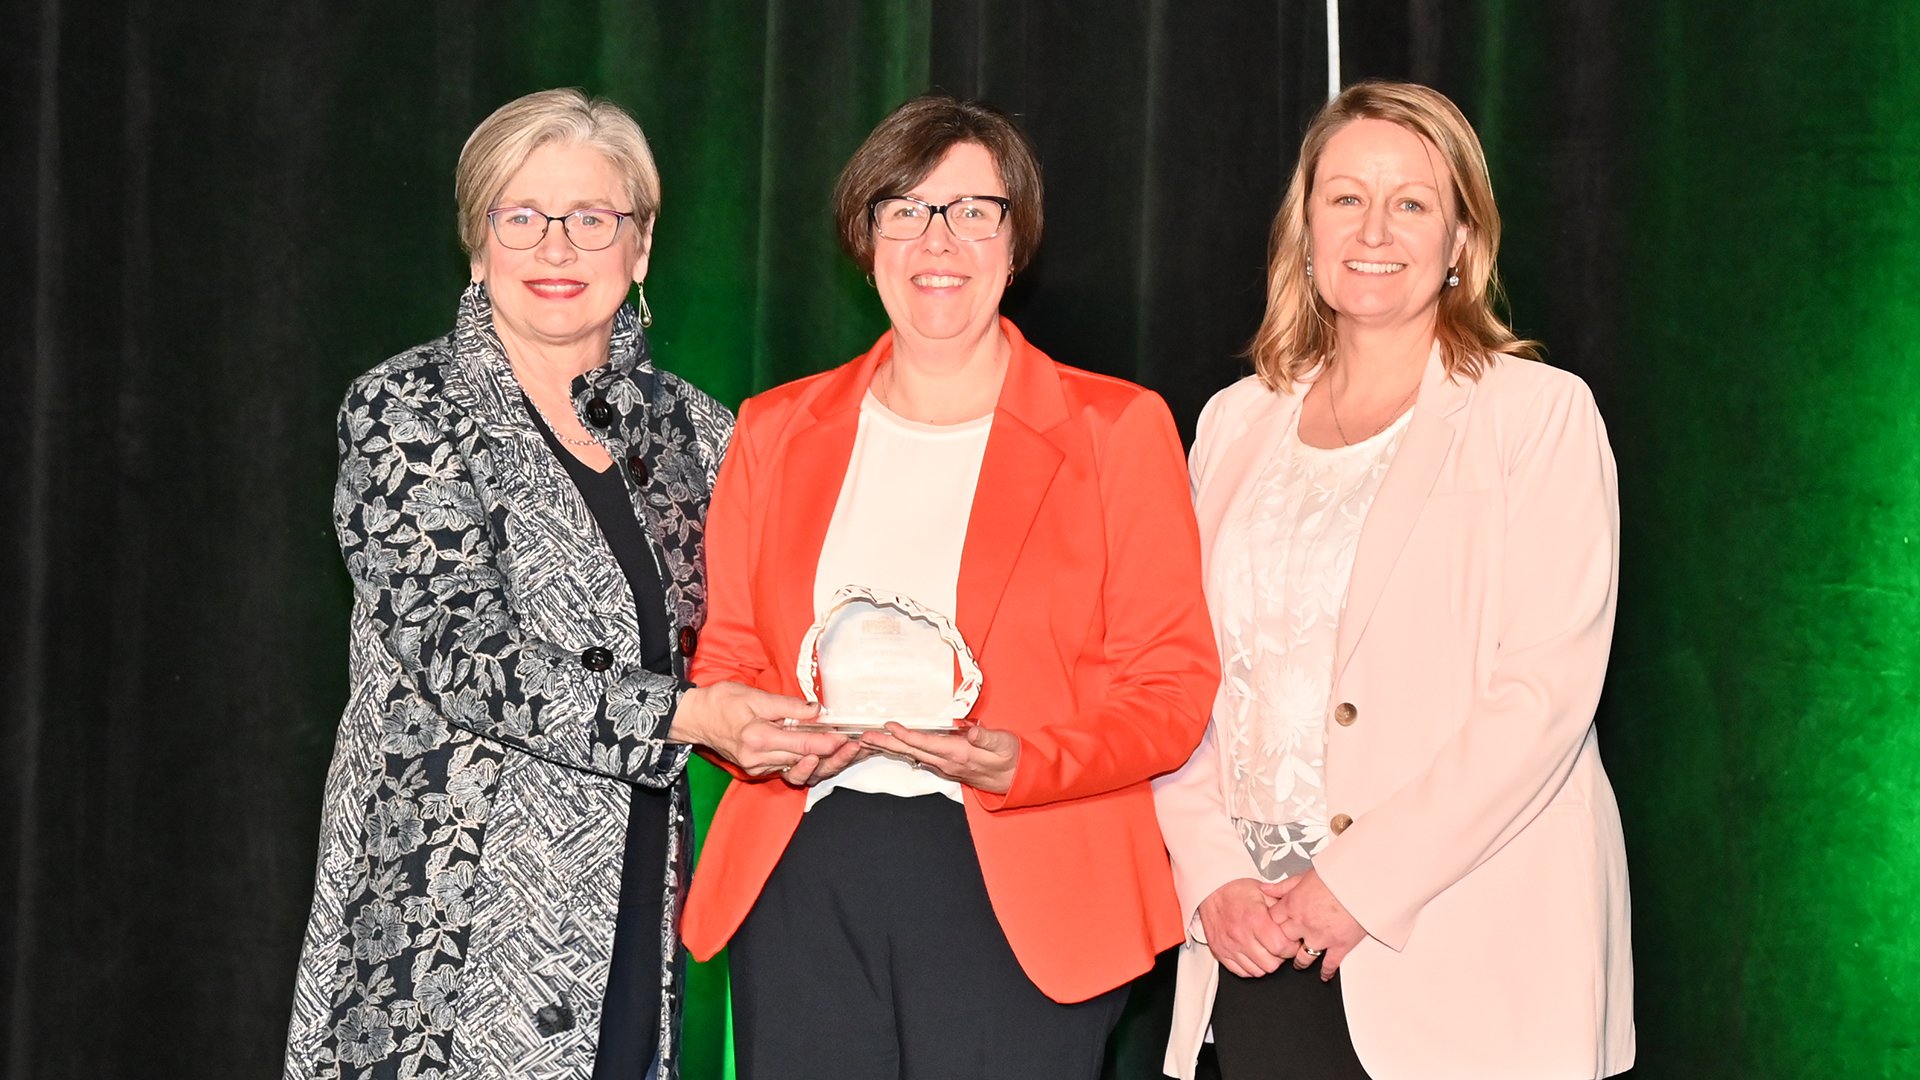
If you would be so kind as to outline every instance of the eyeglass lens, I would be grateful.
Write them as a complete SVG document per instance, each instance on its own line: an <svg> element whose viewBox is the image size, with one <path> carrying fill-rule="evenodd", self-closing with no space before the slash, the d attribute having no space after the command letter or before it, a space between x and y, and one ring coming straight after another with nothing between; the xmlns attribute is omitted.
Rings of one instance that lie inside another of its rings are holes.
<svg viewBox="0 0 1920 1080"><path fill-rule="evenodd" d="M945 218L949 229L956 238L968 241L979 241L995 237L1002 224L1005 211L998 201L982 197L963 197L952 201L942 209L908 198L891 198L880 200L874 206L874 220L877 233L886 239L905 240L917 239L925 233L936 213Z"/></svg>
<svg viewBox="0 0 1920 1080"><path fill-rule="evenodd" d="M489 214L496 235L502 245L510 249L523 250L535 247L544 239L553 221L561 221L566 235L575 246L583 250L601 250L610 245L618 234L621 221L620 215L601 210L582 209L554 219L529 208L515 208L495 210Z"/></svg>

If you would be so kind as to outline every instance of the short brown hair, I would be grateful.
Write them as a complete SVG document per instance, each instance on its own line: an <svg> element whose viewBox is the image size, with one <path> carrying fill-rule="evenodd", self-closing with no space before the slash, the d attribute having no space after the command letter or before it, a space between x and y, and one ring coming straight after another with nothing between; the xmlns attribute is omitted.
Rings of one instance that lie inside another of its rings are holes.
<svg viewBox="0 0 1920 1080"><path fill-rule="evenodd" d="M840 244L863 270L872 271L874 246L870 206L873 199L904 193L926 178L956 144L980 144L992 156L1009 201L1010 253L1013 272L1025 269L1039 245L1043 223L1043 195L1041 169L1030 142L1011 119L993 106L940 93L916 97L900 105L878 124L842 170L835 187L833 201Z"/></svg>
<svg viewBox="0 0 1920 1080"><path fill-rule="evenodd" d="M620 106L604 98L592 98L577 88L541 90L506 103L481 122L467 139L456 165L455 185L460 241L471 258L486 244L488 212L508 182L536 149L554 142L588 145L602 153L620 176L630 207L607 207L632 214L637 235L644 239L660 205L660 179L650 147L638 124Z"/></svg>
<svg viewBox="0 0 1920 1080"><path fill-rule="evenodd" d="M1460 285L1441 289L1435 331L1447 375L1476 379L1490 357L1500 355L1539 359L1539 343L1519 339L1495 310L1502 296L1495 265L1502 227L1482 146L1465 116L1445 94L1418 84L1371 80L1352 85L1322 108L1308 128L1289 187L1271 230L1266 313L1249 351L1264 383L1283 391L1319 367L1334 362L1335 336L1333 314L1306 273L1308 238L1307 209L1317 167L1332 136L1354 120L1380 118L1425 138L1439 150L1451 181L1451 203L1467 228L1465 244L1455 257Z"/></svg>

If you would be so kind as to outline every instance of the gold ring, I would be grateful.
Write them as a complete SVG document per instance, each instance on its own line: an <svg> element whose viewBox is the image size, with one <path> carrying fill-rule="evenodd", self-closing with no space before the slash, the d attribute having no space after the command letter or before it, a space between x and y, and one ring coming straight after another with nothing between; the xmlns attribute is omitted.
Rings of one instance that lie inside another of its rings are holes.
<svg viewBox="0 0 1920 1080"><path fill-rule="evenodd" d="M1299 952L1309 957L1316 959L1322 956L1325 950L1321 949L1315 949L1302 942Z"/></svg>

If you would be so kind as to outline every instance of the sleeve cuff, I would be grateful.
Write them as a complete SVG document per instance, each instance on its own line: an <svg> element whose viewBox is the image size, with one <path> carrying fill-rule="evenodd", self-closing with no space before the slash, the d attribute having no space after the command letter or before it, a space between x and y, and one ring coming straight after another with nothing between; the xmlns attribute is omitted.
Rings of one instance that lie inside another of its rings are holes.
<svg viewBox="0 0 1920 1080"><path fill-rule="evenodd" d="M1371 937L1396 952L1404 950L1417 918L1417 911L1401 917L1395 917L1369 903L1364 889L1358 888L1347 876L1343 860L1332 856L1338 845L1331 845L1314 859L1314 868L1331 893Z"/></svg>
<svg viewBox="0 0 1920 1080"><path fill-rule="evenodd" d="M1191 942L1198 945L1205 946L1209 944L1205 933L1203 923L1196 908L1189 920L1187 928L1187 936Z"/></svg>

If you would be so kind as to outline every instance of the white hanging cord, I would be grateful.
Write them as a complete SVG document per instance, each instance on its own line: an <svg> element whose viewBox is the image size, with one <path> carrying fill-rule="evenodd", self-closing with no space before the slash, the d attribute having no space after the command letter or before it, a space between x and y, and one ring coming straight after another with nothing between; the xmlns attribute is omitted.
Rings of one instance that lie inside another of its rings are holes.
<svg viewBox="0 0 1920 1080"><path fill-rule="evenodd" d="M1338 95L1341 89L1341 76L1339 6L1338 0L1326 0L1326 40L1327 52L1328 96L1330 100Z"/></svg>

